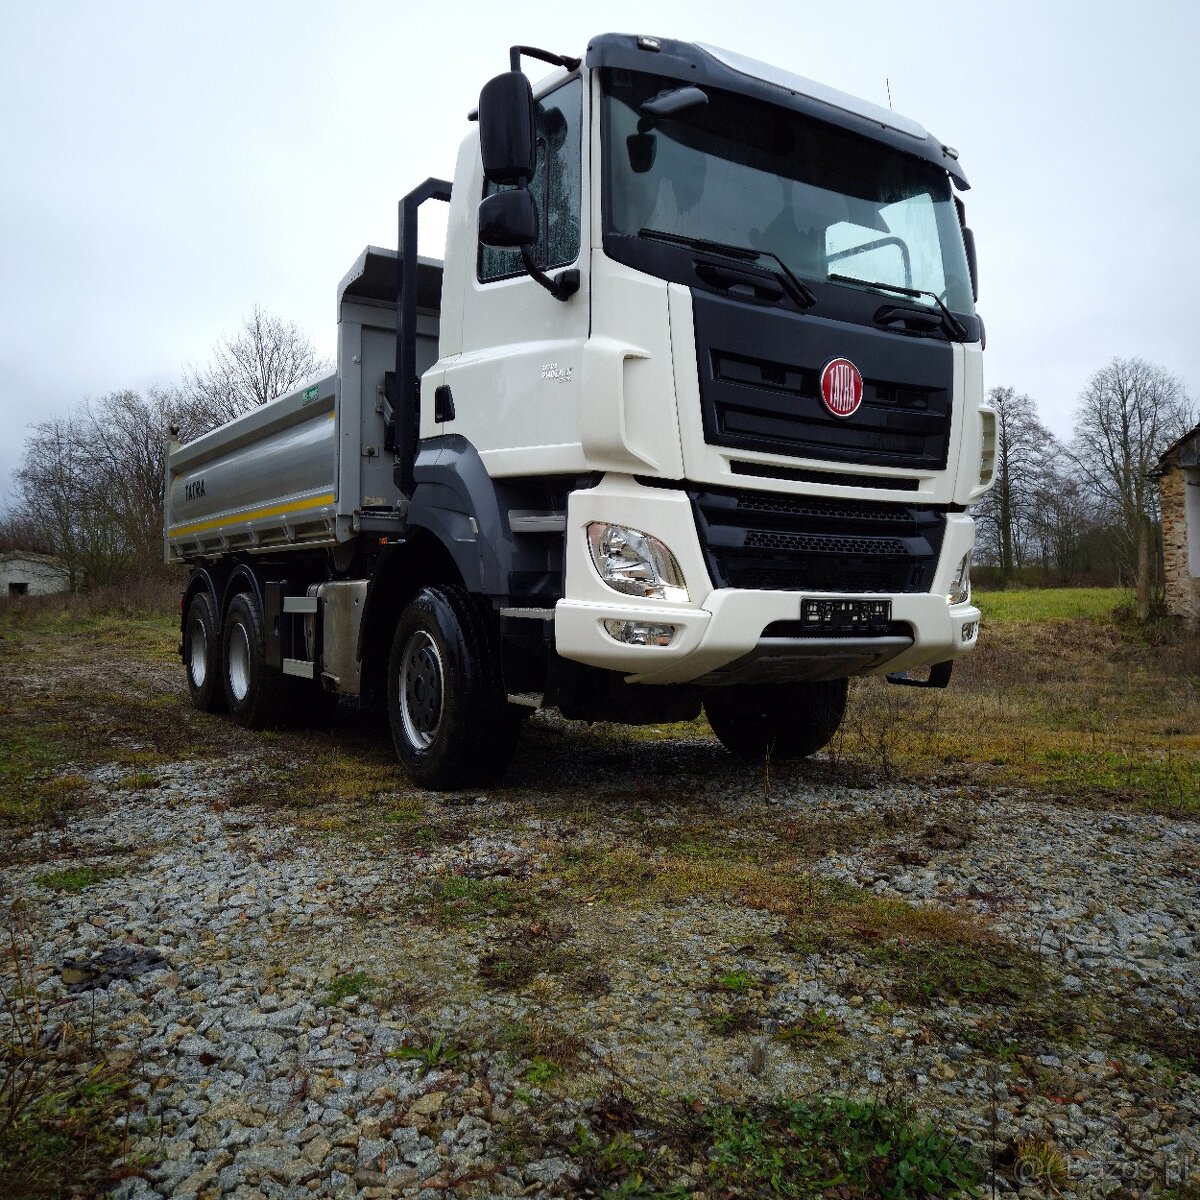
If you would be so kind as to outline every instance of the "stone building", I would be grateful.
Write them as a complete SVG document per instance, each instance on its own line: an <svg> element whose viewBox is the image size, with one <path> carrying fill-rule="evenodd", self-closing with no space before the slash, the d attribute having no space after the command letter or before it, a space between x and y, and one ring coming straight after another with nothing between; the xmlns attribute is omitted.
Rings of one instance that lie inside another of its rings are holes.
<svg viewBox="0 0 1200 1200"><path fill-rule="evenodd" d="M1200 425L1167 447L1160 458L1159 481L1162 517L1166 605L1170 613L1200 625Z"/></svg>
<svg viewBox="0 0 1200 1200"><path fill-rule="evenodd" d="M0 554L0 597L7 597L45 595L68 591L70 586L69 571L59 558L27 551L11 551Z"/></svg>

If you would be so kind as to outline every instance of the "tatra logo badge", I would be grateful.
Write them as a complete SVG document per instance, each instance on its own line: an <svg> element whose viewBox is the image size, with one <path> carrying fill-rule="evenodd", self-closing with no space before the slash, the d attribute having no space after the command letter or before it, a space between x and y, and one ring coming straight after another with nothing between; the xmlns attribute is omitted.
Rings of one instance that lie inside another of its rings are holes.
<svg viewBox="0 0 1200 1200"><path fill-rule="evenodd" d="M820 387L823 403L832 414L839 417L849 417L857 411L863 400L863 381L860 370L847 358L835 358L825 365L820 374Z"/></svg>

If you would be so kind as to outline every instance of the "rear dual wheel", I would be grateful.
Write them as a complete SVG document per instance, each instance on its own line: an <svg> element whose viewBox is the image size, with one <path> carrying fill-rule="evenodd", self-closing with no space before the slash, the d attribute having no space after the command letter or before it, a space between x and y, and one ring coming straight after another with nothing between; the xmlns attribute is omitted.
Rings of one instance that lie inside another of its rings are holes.
<svg viewBox="0 0 1200 1200"><path fill-rule="evenodd" d="M238 724L254 729L283 724L295 710L288 696L288 682L281 672L268 666L265 659L265 638L263 617L254 598L250 593L239 593L230 603L226 615L223 633L223 681L228 710Z"/></svg>
<svg viewBox="0 0 1200 1200"><path fill-rule="evenodd" d="M193 706L202 711L213 713L226 711L226 699L222 679L222 647L213 603L209 593L202 591L194 595L189 603L183 629L183 654L189 691Z"/></svg>
<svg viewBox="0 0 1200 1200"><path fill-rule="evenodd" d="M783 760L807 757L827 745L838 729L846 709L848 680L828 681L714 688L705 697L704 706L707 719L717 737L730 752L745 759L759 761L767 757Z"/></svg>
<svg viewBox="0 0 1200 1200"><path fill-rule="evenodd" d="M435 790L453 790L495 783L502 777L514 754L521 714L506 702L496 648L488 632L484 615L463 589L449 585L423 588L401 614L393 639L388 668L388 714L396 754L415 783Z"/></svg>

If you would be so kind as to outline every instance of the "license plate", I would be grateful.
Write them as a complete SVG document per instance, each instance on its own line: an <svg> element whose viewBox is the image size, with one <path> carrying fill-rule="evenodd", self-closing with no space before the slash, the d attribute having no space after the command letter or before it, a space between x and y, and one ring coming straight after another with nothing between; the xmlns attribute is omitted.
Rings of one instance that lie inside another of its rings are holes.
<svg viewBox="0 0 1200 1200"><path fill-rule="evenodd" d="M891 601L870 599L806 598L802 600L801 623L806 632L837 634L881 635L887 632L891 619Z"/></svg>

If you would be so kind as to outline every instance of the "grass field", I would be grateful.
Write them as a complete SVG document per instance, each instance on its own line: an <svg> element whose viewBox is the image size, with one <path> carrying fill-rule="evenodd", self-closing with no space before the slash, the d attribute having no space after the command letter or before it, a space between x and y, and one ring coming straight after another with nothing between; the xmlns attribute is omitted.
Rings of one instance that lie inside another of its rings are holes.
<svg viewBox="0 0 1200 1200"><path fill-rule="evenodd" d="M815 760L811 769L853 780L870 777L909 778L955 783L1021 785L1073 802L1125 805L1167 813L1200 812L1200 646L1193 635L1161 627L1146 629L1122 618L1129 595L1116 589L1045 589L984 593L976 598L984 615L979 650L958 664L950 687L944 691L895 688L876 678L853 680L848 716L824 759ZM23 823L68 808L84 781L70 769L106 761L124 764L130 773L152 772L155 758L202 753L231 739L241 744L268 744L288 734L246 734L227 723L198 718L187 702L181 668L172 673L178 635L174 587L12 604L0 607L0 671L22 674L21 688L0 691L0 821ZM37 660L64 654L79 660L72 687L36 688ZM368 786L358 763L346 772L335 769L341 759L331 738L332 759L313 786L327 792L346 773L349 791ZM672 738L682 727L666 726L636 731L647 739ZM157 685L149 689L133 683L139 673L153 672ZM682 728L693 734L708 729L703 720ZM129 748L150 743L158 753Z"/></svg>
<svg viewBox="0 0 1200 1200"><path fill-rule="evenodd" d="M985 627L1022 623L1033 624L1089 619L1108 621L1116 608L1129 601L1129 593L1117 588L1063 588L1059 589L1017 589L977 594L975 601L983 613Z"/></svg>
<svg viewBox="0 0 1200 1200"><path fill-rule="evenodd" d="M956 666L951 686L943 692L891 688L875 679L854 682L851 711L834 747L834 753L894 775L917 775L1025 785L1073 801L1124 804L1165 813L1200 812L1200 646L1194 634L1164 626L1140 627L1125 618L1130 596L1118 589L1047 589L986 593L975 598L984 616L978 650Z"/></svg>

